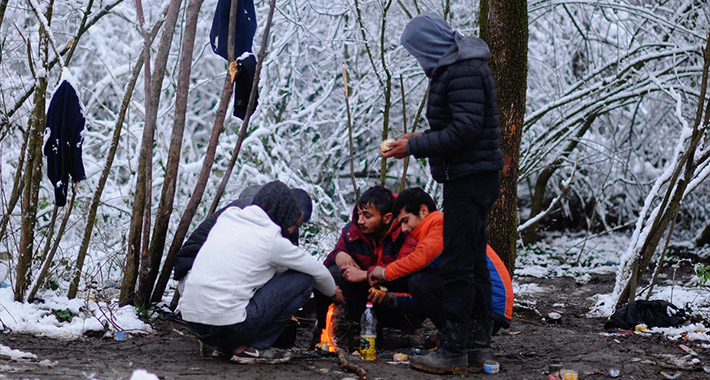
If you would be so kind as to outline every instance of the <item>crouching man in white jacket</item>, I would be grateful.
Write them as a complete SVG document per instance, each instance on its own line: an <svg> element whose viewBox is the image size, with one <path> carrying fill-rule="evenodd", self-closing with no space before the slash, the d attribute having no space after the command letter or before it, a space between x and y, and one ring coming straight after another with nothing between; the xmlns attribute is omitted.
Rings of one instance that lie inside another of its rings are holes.
<svg viewBox="0 0 710 380"><path fill-rule="evenodd" d="M244 208L230 207L220 215L196 257L179 304L183 319L201 341L219 347L220 352L232 354L232 361L240 363L284 363L292 357L289 351L270 347L283 331L294 312L306 302L314 287L337 303L344 303L344 299L325 266L283 237L293 232L302 213L289 188L278 180L265 185L254 197L253 204Z"/></svg>

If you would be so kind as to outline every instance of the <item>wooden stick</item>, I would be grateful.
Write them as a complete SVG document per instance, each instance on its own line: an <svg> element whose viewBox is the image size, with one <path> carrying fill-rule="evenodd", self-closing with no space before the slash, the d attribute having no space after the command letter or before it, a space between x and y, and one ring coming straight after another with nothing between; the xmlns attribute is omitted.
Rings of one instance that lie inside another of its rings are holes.
<svg viewBox="0 0 710 380"><path fill-rule="evenodd" d="M337 354L340 361L340 365L341 367L358 375L361 380L367 379L367 375L365 370L361 367L354 364L348 361L343 350L339 348L337 350Z"/></svg>

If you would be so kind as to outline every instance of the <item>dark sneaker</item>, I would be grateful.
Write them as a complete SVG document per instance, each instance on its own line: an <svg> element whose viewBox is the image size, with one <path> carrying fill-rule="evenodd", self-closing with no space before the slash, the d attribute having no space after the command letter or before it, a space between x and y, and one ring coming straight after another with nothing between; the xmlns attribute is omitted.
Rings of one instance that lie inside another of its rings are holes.
<svg viewBox="0 0 710 380"><path fill-rule="evenodd" d="M291 358L291 352L287 350L271 347L264 349L258 349L253 347L249 347L238 355L233 355L230 361L242 364L250 364L254 363L269 364L278 364L288 362Z"/></svg>

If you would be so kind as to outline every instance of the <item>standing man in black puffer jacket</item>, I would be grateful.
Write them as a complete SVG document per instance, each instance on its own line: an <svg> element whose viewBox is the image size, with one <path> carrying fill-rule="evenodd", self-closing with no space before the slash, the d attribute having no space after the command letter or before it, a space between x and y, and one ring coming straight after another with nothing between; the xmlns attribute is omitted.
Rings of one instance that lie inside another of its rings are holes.
<svg viewBox="0 0 710 380"><path fill-rule="evenodd" d="M412 367L434 373L465 372L469 365L481 367L485 361L495 359L491 346L491 282L486 260L487 231L486 224L488 211L499 195L499 171L504 165L503 155L499 147L499 124L494 80L487 62L491 54L485 42L475 37L464 38L454 31L443 18L433 13L425 13L413 18L406 27L401 37L401 44L415 57L430 79L427 113L430 129L423 133L407 134L380 150L382 157L394 157L400 159L412 154L416 158L428 157L433 178L443 184L444 236L444 248L440 257L440 275L444 284L443 297L446 319L442 344L438 349L428 354L410 358Z"/></svg>

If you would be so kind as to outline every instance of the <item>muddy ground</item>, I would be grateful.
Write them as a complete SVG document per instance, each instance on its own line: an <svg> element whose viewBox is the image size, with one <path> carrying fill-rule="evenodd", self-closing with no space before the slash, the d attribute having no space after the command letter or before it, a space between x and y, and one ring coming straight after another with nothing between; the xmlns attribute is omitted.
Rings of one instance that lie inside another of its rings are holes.
<svg viewBox="0 0 710 380"><path fill-rule="evenodd" d="M589 297L598 293L609 293L613 285L613 275L595 276L587 284L578 284L571 278L544 279L516 278L518 284L537 283L545 291L519 299L533 307L517 307L512 328L496 336L493 343L500 362L500 373L493 375L473 371L463 377L475 379L491 378L506 379L548 379L547 367L554 362L578 371L580 379L610 379L609 369L617 369L622 379L662 379L671 374L682 380L710 378L703 368L704 363L710 364L709 354L693 342L671 341L659 335L602 336L604 319L584 317L593 302ZM0 344L38 355L36 360L9 360L0 356L0 379L127 379L136 368L143 368L163 379L260 379L264 378L291 379L335 379L356 378L355 374L341 369L336 355L318 353L310 348L313 325L308 316L302 316L292 362L280 365L237 365L223 359L200 357L198 344L181 321L165 313L152 322L155 332L149 335L132 335L123 341L96 336L85 336L72 342L14 333L0 334ZM365 370L369 379L424 379L455 376L438 376L412 370L406 364L391 364L394 352L411 353L411 348L404 344L409 341L400 331L386 330L384 338L379 344L378 359L374 362L364 362L356 356L348 356L349 360ZM700 363L691 364L679 346L682 342L699 352ZM550 311L559 311L562 316L558 323L551 324L544 318ZM426 335L434 331L420 331L420 335Z"/></svg>

